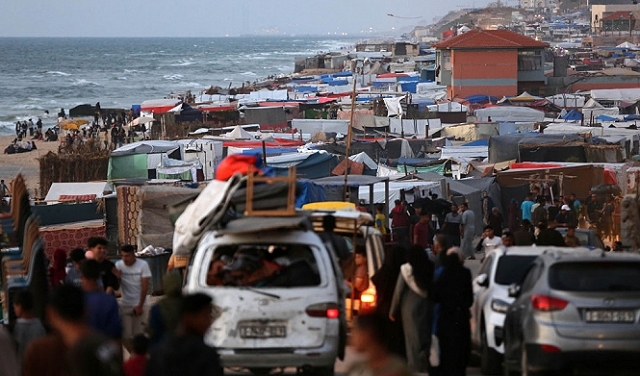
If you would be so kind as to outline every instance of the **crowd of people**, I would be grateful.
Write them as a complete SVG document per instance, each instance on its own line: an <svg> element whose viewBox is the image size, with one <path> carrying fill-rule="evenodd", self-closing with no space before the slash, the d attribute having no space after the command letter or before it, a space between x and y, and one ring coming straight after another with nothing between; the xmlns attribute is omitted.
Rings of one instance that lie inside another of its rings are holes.
<svg viewBox="0 0 640 376"><path fill-rule="evenodd" d="M107 259L107 241L103 238L89 238L86 251L80 247L71 251L67 260L67 251L59 249L54 252L49 276L52 292L46 306L46 319L43 323L34 313L34 296L27 290L14 292L11 300L16 319L11 327L0 327L0 376L79 376L120 375L129 376L158 375L222 375L223 371L216 350L204 343L204 335L212 322L212 298L204 294L182 295L180 274L169 273L164 276L165 298L150 307L147 298L151 273L147 263L136 258L134 246L126 245L120 248L121 260L114 263ZM116 299L115 291L120 290L120 300ZM148 311L148 324L142 325Z"/></svg>

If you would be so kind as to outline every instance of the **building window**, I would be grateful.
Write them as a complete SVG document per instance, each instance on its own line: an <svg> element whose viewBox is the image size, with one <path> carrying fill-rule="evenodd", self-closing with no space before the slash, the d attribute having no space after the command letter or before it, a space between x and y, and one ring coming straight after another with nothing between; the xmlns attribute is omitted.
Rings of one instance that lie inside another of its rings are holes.
<svg viewBox="0 0 640 376"><path fill-rule="evenodd" d="M518 54L518 71L533 71L542 70L543 68L542 62L541 51L520 51Z"/></svg>

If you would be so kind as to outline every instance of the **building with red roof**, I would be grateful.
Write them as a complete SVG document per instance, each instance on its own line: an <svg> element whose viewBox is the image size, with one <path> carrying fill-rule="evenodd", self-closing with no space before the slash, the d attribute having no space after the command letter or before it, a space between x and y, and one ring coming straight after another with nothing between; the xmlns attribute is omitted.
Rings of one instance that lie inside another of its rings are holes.
<svg viewBox="0 0 640 376"><path fill-rule="evenodd" d="M437 80L439 84L448 86L448 97L465 97L477 94L499 97L506 96L514 96L521 92L526 91L535 95L539 93L540 87L546 84L546 78L544 74L544 51L549 45L531 38L506 30L472 30L462 34L449 38L434 45L436 52Z"/></svg>

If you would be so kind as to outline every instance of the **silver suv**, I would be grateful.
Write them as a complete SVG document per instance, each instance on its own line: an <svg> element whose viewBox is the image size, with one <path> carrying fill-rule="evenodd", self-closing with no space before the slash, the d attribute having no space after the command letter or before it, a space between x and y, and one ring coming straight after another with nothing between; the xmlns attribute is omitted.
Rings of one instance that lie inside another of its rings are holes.
<svg viewBox="0 0 640 376"><path fill-rule="evenodd" d="M471 322L471 337L473 348L479 353L481 362L481 373L485 375L500 374L502 369L503 339L503 327L505 315L509 306L514 299L508 295L508 287L515 282L520 282L537 256L551 247L541 247L529 246L525 247L496 248L489 251L485 256L478 274L473 283L474 302L471 308L472 315Z"/></svg>
<svg viewBox="0 0 640 376"><path fill-rule="evenodd" d="M640 355L640 254L613 254L602 251L582 252L552 251L542 255L535 260L520 286L511 285L508 293L517 298L507 311L505 322L505 375L518 370L524 375L550 371L577 372L602 369L600 374L618 374L622 371L638 373L638 359Z"/></svg>

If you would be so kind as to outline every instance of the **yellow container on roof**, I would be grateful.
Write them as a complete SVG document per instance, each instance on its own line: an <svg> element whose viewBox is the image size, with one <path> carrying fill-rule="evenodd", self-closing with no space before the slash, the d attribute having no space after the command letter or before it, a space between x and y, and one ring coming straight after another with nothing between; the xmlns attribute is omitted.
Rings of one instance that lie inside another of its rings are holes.
<svg viewBox="0 0 640 376"><path fill-rule="evenodd" d="M334 201L327 201L323 202L319 202L309 203L302 206L302 210L324 210L328 211L345 210L356 210L355 204L350 202Z"/></svg>

